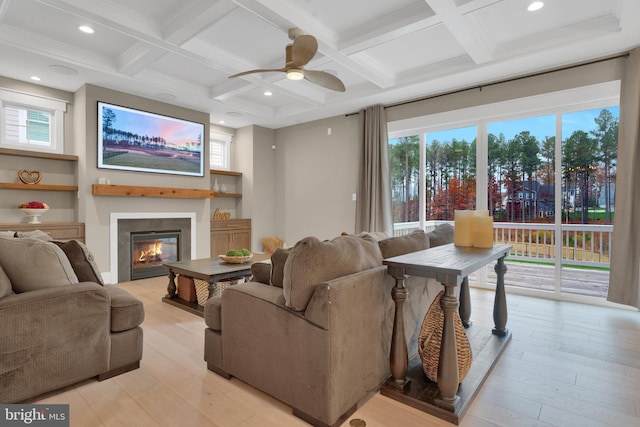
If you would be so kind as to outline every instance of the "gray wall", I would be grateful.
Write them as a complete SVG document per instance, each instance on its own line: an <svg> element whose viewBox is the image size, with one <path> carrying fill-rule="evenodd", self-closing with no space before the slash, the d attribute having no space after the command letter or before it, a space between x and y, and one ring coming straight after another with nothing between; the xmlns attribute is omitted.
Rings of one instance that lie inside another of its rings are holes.
<svg viewBox="0 0 640 427"><path fill-rule="evenodd" d="M91 249L102 272L109 272L109 224L111 212L196 212L196 257L209 257L210 227L210 199L141 198L137 197L101 197L92 195L92 184L97 183L100 176L110 180L111 184L204 189L210 189L208 152L209 118L208 114L91 85L85 85L75 93L74 101L76 108L76 122L74 128L74 153L80 157L78 168L79 206L78 220L85 223L87 244ZM197 177L97 169L97 101L106 102L197 122L205 123L205 177Z"/></svg>
<svg viewBox="0 0 640 427"><path fill-rule="evenodd" d="M275 131L276 149L275 180L276 220L274 228L274 234L284 239L286 243L293 244L302 238L312 235L322 239L330 239L337 236L342 232L353 233L355 228L355 202L352 197L357 187L359 142L358 137L358 115L340 116L279 129ZM331 127L331 135L327 134Z"/></svg>

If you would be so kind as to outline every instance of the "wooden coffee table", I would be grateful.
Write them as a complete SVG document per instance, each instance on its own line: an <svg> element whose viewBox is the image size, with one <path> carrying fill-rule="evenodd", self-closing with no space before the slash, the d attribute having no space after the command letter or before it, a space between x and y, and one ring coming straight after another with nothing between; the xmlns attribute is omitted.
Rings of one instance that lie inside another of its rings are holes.
<svg viewBox="0 0 640 427"><path fill-rule="evenodd" d="M200 279L209 283L209 298L212 296L214 283L224 279L246 276L251 274L251 264L269 259L270 255L260 254L254 254L251 260L245 263L239 264L233 264L222 261L220 258L207 258L162 264L168 271L169 279L169 283L167 287L167 295L161 299L162 301L203 317L203 307L194 302L188 302L178 297L175 279L177 274L187 277Z"/></svg>

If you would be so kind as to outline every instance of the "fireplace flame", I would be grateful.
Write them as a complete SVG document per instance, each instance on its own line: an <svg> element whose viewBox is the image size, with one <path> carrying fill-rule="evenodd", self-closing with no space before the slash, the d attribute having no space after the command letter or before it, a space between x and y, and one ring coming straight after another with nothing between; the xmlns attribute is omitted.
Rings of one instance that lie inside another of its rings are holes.
<svg viewBox="0 0 640 427"><path fill-rule="evenodd" d="M162 241L156 241L151 244L147 250L141 250L138 258L138 262L146 262L150 260L154 260L160 258L162 254Z"/></svg>

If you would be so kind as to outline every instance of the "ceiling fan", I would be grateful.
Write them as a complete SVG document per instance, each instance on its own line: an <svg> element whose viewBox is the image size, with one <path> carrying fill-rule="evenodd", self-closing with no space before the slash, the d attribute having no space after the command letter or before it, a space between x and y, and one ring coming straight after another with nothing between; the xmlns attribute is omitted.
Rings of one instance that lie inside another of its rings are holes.
<svg viewBox="0 0 640 427"><path fill-rule="evenodd" d="M341 92L345 92L345 87L342 81L333 75L325 71L309 70L303 68L315 55L317 51L318 45L316 38L310 35L303 34L301 30L297 28L293 28L288 31L288 36L293 42L286 46L286 60L284 68L272 69L258 69L246 71L229 76L229 78L234 78L253 73L272 72L285 72L289 80L300 80L305 79L313 83L328 89Z"/></svg>

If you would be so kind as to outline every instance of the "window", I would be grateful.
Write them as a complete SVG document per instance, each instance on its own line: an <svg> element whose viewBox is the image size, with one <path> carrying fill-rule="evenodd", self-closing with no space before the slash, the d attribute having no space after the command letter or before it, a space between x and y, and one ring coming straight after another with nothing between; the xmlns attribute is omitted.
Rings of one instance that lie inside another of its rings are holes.
<svg viewBox="0 0 640 427"><path fill-rule="evenodd" d="M230 170L230 144L232 140L232 135L211 131L210 134L210 169L226 170Z"/></svg>
<svg viewBox="0 0 640 427"><path fill-rule="evenodd" d="M617 145L619 82L613 81L574 89L397 121L388 124L389 138L398 140L408 134L421 141L422 170L415 174L421 178L415 186L420 193L411 197L422 200L418 209L419 223L412 228L432 227L438 220L451 221L453 209L487 209L493 214L496 240L512 244L510 262L536 263L536 279L513 285L557 293L605 297L607 290L609 250L615 215L614 209ZM391 174L397 182L402 180L401 162L394 162L391 150ZM584 268L594 269L599 275L588 287L584 283ZM394 230L404 229L403 218L394 217Z"/></svg>
<svg viewBox="0 0 640 427"><path fill-rule="evenodd" d="M51 115L49 112L27 109L8 105L4 108L5 114L5 141L10 144L32 144L46 146L51 145Z"/></svg>
<svg viewBox="0 0 640 427"><path fill-rule="evenodd" d="M4 90L0 90L0 146L27 150L63 153L64 149L63 137L64 133L63 127L64 113L66 109L66 102L19 93Z"/></svg>

